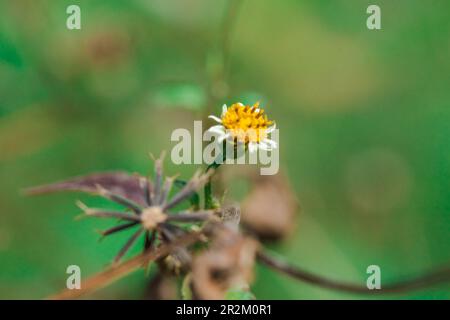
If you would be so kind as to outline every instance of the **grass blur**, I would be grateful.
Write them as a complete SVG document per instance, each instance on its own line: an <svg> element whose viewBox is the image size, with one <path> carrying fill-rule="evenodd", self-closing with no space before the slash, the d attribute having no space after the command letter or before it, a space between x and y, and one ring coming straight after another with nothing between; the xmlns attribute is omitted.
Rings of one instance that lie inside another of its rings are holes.
<svg viewBox="0 0 450 320"><path fill-rule="evenodd" d="M245 0L231 29L228 84L216 90L225 90L227 98L210 108L219 114L222 103L260 101L280 129L280 157L282 169L289 177L302 206L295 233L288 241L271 246L293 262L330 278L365 283L367 266L373 264L381 266L383 283L405 279L450 261L450 25L448 1L378 0L382 15L382 31L369 31L366 27L366 7L373 2L364 0L267 1ZM191 128L209 100L207 90L221 57L217 51L226 1L189 0L185 1L143 0L117 1L20 0L0 2L0 298L42 298L65 287L67 265L78 264L84 277L99 271L109 263L128 234L119 234L100 243L94 230L109 226L109 222L86 219L75 223L72 218L80 212L73 203L78 198L93 206L102 205L100 200L85 195L65 194L28 198L19 193L22 188L95 171L120 169L148 174L152 168L147 153L171 149L170 132L179 127ZM259 299L336 299L361 297L312 287L258 267L253 291ZM147 282L140 271L93 295L97 298L141 298ZM449 284L393 298L450 298ZM71 4L80 4L82 30L66 29L66 7ZM196 166L178 167L167 161L167 172L189 175Z"/></svg>

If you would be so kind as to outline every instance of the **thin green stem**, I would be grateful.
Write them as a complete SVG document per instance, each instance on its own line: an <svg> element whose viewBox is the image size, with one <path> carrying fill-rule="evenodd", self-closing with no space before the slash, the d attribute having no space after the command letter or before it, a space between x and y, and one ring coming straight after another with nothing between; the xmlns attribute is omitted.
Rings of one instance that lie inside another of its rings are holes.
<svg viewBox="0 0 450 320"><path fill-rule="evenodd" d="M234 25L236 21L242 0L230 0L227 4L220 28L219 50L220 54L220 67L215 73L210 75L210 84L208 88L208 102L203 115L204 120L207 121L207 116L212 113L213 107L219 101L224 98L223 94L219 94L214 89L223 83L227 83L228 74L231 37ZM204 208L207 209L214 209L214 201L212 193L212 186L211 181L212 177L210 177L208 182L204 188L205 201ZM210 170L219 168L221 164L225 162L226 156L225 149L218 158L222 157L223 162L215 161L207 167L206 172Z"/></svg>
<svg viewBox="0 0 450 320"><path fill-rule="evenodd" d="M212 176L211 176L206 184L204 188L205 202L204 208L207 210L216 208L215 207L214 200L212 192ZM222 153L218 155L218 156L214 162L209 165L206 169L205 172L207 172L212 169L217 170L213 173L215 174L220 166L222 164L225 162L226 158L225 142L224 141Z"/></svg>

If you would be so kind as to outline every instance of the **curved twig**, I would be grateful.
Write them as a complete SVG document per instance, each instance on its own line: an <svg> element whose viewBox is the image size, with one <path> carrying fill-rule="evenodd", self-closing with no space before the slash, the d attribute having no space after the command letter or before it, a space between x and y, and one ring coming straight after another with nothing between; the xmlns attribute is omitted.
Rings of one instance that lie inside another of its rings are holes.
<svg viewBox="0 0 450 320"><path fill-rule="evenodd" d="M343 282L326 278L304 270L300 268L287 263L262 250L260 250L257 255L257 259L263 264L275 270L301 281L324 288L351 293L364 294L388 294L409 292L422 289L447 282L450 282L450 265L430 272L424 275L398 282L381 286L381 289L372 290L360 285L351 283Z"/></svg>

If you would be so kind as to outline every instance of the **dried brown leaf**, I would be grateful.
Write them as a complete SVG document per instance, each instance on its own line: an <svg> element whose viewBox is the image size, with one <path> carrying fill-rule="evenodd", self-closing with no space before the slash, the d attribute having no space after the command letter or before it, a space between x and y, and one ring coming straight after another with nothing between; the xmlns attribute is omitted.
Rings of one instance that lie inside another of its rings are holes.
<svg viewBox="0 0 450 320"><path fill-rule="evenodd" d="M242 223L259 237L265 239L277 240L286 237L292 232L295 225L295 215L299 208L298 202L286 178L277 175L275 176L260 176L255 179L254 184L249 194L244 201L242 207Z"/></svg>
<svg viewBox="0 0 450 320"><path fill-rule="evenodd" d="M228 289L235 287L246 287L253 279L253 270L256 252L258 247L257 242L253 239L243 236L231 228L222 225L214 230L214 237L210 249L195 257L192 266L192 288L195 297L199 299L224 299Z"/></svg>
<svg viewBox="0 0 450 320"><path fill-rule="evenodd" d="M58 192L65 191L74 191L92 193L98 193L98 186L99 186L113 193L133 201L141 205L146 205L145 193L140 182L141 177L137 175L131 175L125 172L107 172L103 173L96 173L84 176L77 177L52 184L44 185L27 189L25 192L30 195L35 195Z"/></svg>

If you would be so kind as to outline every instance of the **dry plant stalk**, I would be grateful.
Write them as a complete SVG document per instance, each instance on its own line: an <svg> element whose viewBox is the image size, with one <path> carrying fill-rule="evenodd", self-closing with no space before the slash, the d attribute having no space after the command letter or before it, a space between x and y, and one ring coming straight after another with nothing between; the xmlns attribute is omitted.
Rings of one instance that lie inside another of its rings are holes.
<svg viewBox="0 0 450 320"><path fill-rule="evenodd" d="M175 241L169 244L164 245L153 251L148 251L132 258L127 261L117 265L114 265L104 271L97 274L81 282L81 289L75 290L66 289L56 294L49 297L48 299L57 300L75 299L87 294L91 293L104 287L125 276L141 267L145 266L149 263L167 255L171 253L172 251L181 247L186 247L201 239L202 233L200 232L192 232L179 238Z"/></svg>

